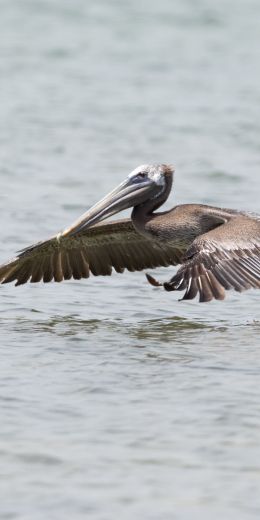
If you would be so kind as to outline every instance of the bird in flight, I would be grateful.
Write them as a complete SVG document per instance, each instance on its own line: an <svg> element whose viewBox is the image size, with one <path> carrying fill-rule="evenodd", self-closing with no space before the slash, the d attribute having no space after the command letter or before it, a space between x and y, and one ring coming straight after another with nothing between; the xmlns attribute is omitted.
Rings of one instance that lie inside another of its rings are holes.
<svg viewBox="0 0 260 520"><path fill-rule="evenodd" d="M226 209L200 204L187 204L175 206L170 211L158 211L169 195L172 188L174 169L171 165L159 164L146 164L138 167L115 189L94 206L69 227L48 240L37 243L21 251L15 258L0 266L0 283L4 284L15 281L17 285L40 282L63 281L61 280L88 278L91 272L94 276L103 275L111 275L113 269L121 274L126 269L130 271L139 271L164 266L181 265L176 273L166 283L160 283L147 273L147 280L154 286L161 286L168 291L184 291L183 300L190 300L198 296L200 302L207 302L213 299L221 300L225 299L225 291L232 289L240 292L252 288L260 288L260 215L248 212ZM100 222L129 207L133 208L131 218L105 222Z"/></svg>

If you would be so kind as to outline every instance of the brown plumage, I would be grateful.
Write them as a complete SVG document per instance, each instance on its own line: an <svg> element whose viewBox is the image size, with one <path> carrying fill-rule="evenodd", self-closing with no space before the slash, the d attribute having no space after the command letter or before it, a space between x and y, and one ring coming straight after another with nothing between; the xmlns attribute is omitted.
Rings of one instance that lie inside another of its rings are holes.
<svg viewBox="0 0 260 520"><path fill-rule="evenodd" d="M140 271L147 268L153 268L161 266L178 265L182 252L169 244L162 245L157 240L153 241L139 234L135 229L130 219L124 219L106 224L98 224L74 237L66 236L55 237L51 239L37 244L24 250L14 259L0 267L0 279L2 283L8 283L16 280L16 285L24 284L31 278L32 283L41 281L48 282L52 280L59 282L65 279L75 279L88 278L90 274L97 275L112 275L112 268L121 273L126 269L130 271Z"/></svg>
<svg viewBox="0 0 260 520"><path fill-rule="evenodd" d="M31 283L57 281L86 278L90 275L111 275L113 269L121 274L126 269L130 271L137 271L163 266L182 264L176 274L165 284L158 283L150 274L146 276L150 283L157 287L161 285L168 291L185 291L183 299L192 299L199 295L199 301L204 302L214 299L222 300L225 296L225 290L233 289L240 292L250 288L260 288L260 215L193 204L178 206L167 212L155 212L167 198L171 190L173 175L173 167L166 165L144 165L135 170L120 186L91 209L69 228L50 239L27 248L19 253L17 257L0 267L0 282L3 284L15 281L18 286L30 280ZM102 224L98 222L130 206L134 207L131 218Z"/></svg>

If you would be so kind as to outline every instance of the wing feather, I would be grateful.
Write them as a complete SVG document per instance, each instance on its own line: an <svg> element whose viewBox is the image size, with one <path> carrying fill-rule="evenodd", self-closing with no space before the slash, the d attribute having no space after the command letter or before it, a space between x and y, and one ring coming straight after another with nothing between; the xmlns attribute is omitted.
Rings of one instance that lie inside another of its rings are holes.
<svg viewBox="0 0 260 520"><path fill-rule="evenodd" d="M30 281L35 283L41 280L45 283L52 281L60 282L64 279L68 280L73 277L75 279L88 278L90 273L96 276L101 275L111 275L113 269L121 274L126 269L130 271L136 271L160 266L177 265L181 260L184 251L171 245L147 238L136 231L130 219L125 219L97 225L73 237L58 235L48 240L34 245L23 250L10 262L0 266L0 283L7 283L15 281L17 286Z"/></svg>
<svg viewBox="0 0 260 520"><path fill-rule="evenodd" d="M72 278L73 275L72 270L70 263L68 252L64 249L62 250L61 251L61 258L62 270L64 278L64 280L68 280Z"/></svg>
<svg viewBox="0 0 260 520"><path fill-rule="evenodd" d="M240 215L231 219L226 223L196 238L186 252L183 265L172 279L164 285L166 290L186 290L183 299L194 299L199 292L200 301L209 301L214 298L221 300L225 298L225 290L233 289L239 292L252 288L260 288L260 219L249 215Z"/></svg>

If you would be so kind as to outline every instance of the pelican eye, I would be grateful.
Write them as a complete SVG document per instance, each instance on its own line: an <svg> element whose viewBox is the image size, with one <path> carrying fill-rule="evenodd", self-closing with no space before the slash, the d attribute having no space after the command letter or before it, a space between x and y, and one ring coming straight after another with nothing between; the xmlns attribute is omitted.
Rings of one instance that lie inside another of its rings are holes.
<svg viewBox="0 0 260 520"><path fill-rule="evenodd" d="M142 179L147 177L147 173L145 172L139 172L136 176L137 179Z"/></svg>

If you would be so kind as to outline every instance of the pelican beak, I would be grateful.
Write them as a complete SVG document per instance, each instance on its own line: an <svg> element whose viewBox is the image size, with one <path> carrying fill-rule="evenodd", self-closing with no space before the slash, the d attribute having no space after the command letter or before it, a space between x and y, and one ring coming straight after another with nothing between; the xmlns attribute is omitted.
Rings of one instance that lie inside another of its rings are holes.
<svg viewBox="0 0 260 520"><path fill-rule="evenodd" d="M149 199L156 185L152 180L148 179L136 180L128 178L99 202L95 205L68 228L62 232L62 236L66 236L68 235L72 236L111 216L121 211L142 203Z"/></svg>

